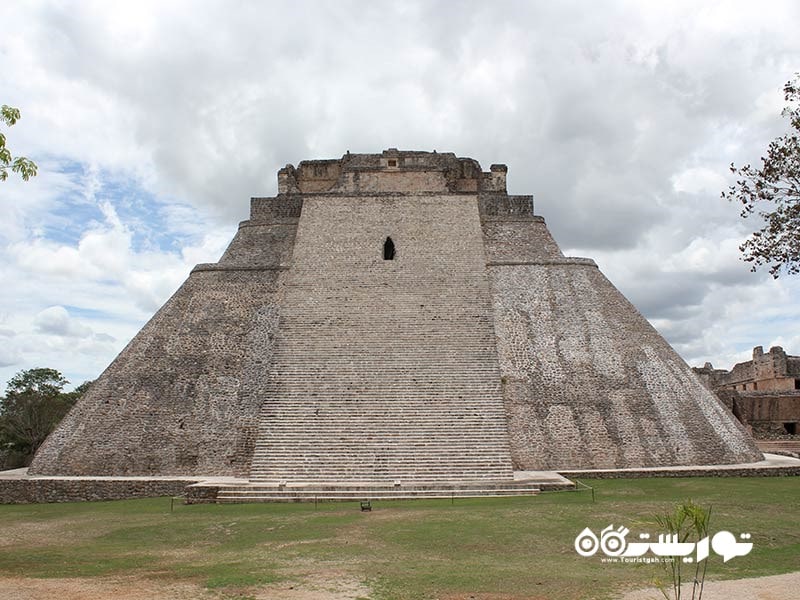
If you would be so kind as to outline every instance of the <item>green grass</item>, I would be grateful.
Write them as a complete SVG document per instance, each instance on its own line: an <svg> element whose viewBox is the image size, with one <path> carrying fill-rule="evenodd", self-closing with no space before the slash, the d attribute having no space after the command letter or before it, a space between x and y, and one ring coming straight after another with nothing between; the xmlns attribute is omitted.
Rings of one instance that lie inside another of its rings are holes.
<svg viewBox="0 0 800 600"><path fill-rule="evenodd" d="M373 502L373 512L360 513L358 503L292 504L176 506L171 513L169 498L95 503L0 506L0 576L49 577L91 577L123 574L166 581L191 580L225 597L241 597L259 586L275 582L302 584L305 579L345 576L368 584L375 598L420 599L471 593L495 593L518 597L567 598L608 597L625 588L647 586L661 573L658 566L609 564L575 554L573 538L586 526L597 532L608 524L629 526L631 539L640 532L658 533L652 518L688 498L712 508L711 531L751 532L754 550L725 564L714 555L708 569L709 578L737 578L783 573L799 569L800 535L796 522L800 513L800 478L704 478L589 481L597 491L594 505L589 493L554 493L532 498L466 499L451 501Z"/></svg>

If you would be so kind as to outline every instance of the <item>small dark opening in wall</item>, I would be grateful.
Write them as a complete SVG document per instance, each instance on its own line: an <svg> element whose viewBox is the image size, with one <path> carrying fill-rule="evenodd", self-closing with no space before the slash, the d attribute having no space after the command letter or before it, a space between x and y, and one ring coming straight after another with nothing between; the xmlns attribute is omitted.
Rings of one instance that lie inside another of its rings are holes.
<svg viewBox="0 0 800 600"><path fill-rule="evenodd" d="M796 390L800 390L800 379L795 379L794 384L794 386Z"/></svg>
<svg viewBox="0 0 800 600"><path fill-rule="evenodd" d="M789 434L793 435L797 433L797 423L793 422L789 422L791 423L783 423L783 426L786 433Z"/></svg>
<svg viewBox="0 0 800 600"><path fill-rule="evenodd" d="M753 384L753 390L758 390L758 384L759 383L755 382Z"/></svg>
<svg viewBox="0 0 800 600"><path fill-rule="evenodd" d="M389 162L387 163L389 167L397 167L397 160L394 160L392 159L387 161Z"/></svg>
<svg viewBox="0 0 800 600"><path fill-rule="evenodd" d="M383 253L383 260L393 260L395 256L395 246L393 240L388 236L384 244Z"/></svg>

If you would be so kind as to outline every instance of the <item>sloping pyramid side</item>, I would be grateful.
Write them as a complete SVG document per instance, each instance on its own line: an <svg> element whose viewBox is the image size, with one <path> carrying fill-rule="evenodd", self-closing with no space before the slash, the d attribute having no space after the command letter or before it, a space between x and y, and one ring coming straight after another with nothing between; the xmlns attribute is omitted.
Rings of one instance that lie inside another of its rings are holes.
<svg viewBox="0 0 800 600"><path fill-rule="evenodd" d="M290 260L300 208L300 203L274 203L254 201L253 220L244 223L218 264L198 265L184 284L154 316L103 373L40 448L29 470L33 475L247 475L254 447L261 399L244 391L252 375L270 362L278 323L286 265Z"/></svg>
<svg viewBox="0 0 800 600"><path fill-rule="evenodd" d="M608 280L591 260L563 258L540 217L503 223L494 221L485 225L498 351L515 468L524 470L646 467L754 462L763 458L748 432L700 381L660 334ZM523 249L513 240L527 240Z"/></svg>

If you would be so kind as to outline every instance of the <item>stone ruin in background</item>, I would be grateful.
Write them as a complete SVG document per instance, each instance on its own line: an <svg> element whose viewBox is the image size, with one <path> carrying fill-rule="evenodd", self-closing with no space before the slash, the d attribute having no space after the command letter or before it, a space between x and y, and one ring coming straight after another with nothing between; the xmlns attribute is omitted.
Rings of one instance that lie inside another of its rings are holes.
<svg viewBox="0 0 800 600"><path fill-rule="evenodd" d="M736 364L731 370L715 369L711 363L707 363L701 368L693 369L707 387L713 391L743 424L750 428L758 438L790 437L800 434L800 357L788 355L780 346L772 347L766 354L760 345L753 349L752 360Z"/></svg>

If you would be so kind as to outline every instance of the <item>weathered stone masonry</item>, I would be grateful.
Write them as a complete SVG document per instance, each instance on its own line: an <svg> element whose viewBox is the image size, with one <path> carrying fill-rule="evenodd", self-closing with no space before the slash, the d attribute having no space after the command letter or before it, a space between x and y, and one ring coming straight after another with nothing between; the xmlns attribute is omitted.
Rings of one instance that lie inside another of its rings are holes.
<svg viewBox="0 0 800 600"><path fill-rule="evenodd" d="M780 346L772 347L766 354L760 345L753 349L752 360L736 364L730 371L715 368L709 363L693 370L707 387L715 392L718 396L741 422L752 430L757 437L784 437L800 435L800 357L788 355Z"/></svg>
<svg viewBox="0 0 800 600"><path fill-rule="evenodd" d="M564 258L541 217L534 215L532 197L507 195L503 164L483 172L477 162L450 154L389 150L379 154L348 154L338 160L308 161L279 170L279 196L252 199L251 212L218 264L197 266L187 281L131 342L43 446L31 466L31 473L97 475L238 475L258 481L334 482L339 481L510 480L513 469L576 469L750 462L762 458L747 434L651 326L588 259ZM390 237L395 253L387 259L383 253Z"/></svg>

